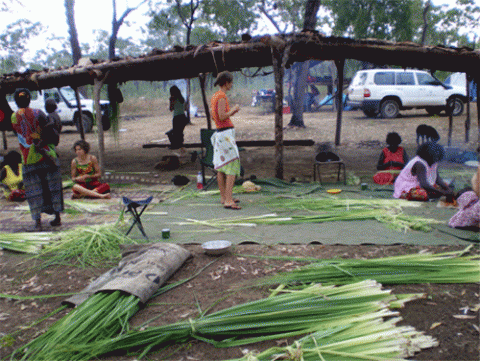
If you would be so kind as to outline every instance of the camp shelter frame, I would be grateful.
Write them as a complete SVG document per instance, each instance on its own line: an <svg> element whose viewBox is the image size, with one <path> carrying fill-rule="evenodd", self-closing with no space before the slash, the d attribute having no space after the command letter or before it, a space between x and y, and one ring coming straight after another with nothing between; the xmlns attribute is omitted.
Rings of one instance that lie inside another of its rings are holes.
<svg viewBox="0 0 480 361"><path fill-rule="evenodd" d="M282 110L284 69L289 67L295 62L301 62L314 59L319 60L333 60L337 66L339 75L343 77L343 67L345 59L354 59L379 64L395 65L403 67L466 73L480 84L480 51L467 48L460 48L437 46L423 46L410 42L395 42L372 39L354 39L338 37L326 37L314 32L308 31L299 33L257 36L248 42L234 43L214 42L197 46L177 47L169 51L155 50L148 54L134 58L130 57L114 60L93 62L64 69L29 71L22 73L4 74L0 80L0 94L13 93L16 88L23 87L35 90L47 89L55 87L70 86L74 89L89 84L95 84L95 103L98 110L100 102L100 89L103 84L116 84L134 80L159 81L200 77L201 84L205 73L216 74L222 70L237 71L247 67L260 67L273 66L276 86L275 127L275 176L283 179L283 114ZM99 137L99 160L101 168L105 168L103 162L103 130L99 112L96 113ZM335 144L340 145L342 107L337 108L337 127L335 135ZM339 102L343 92L343 82L339 82ZM470 129L469 118L465 125L466 133ZM479 126L480 133L480 114L477 110Z"/></svg>

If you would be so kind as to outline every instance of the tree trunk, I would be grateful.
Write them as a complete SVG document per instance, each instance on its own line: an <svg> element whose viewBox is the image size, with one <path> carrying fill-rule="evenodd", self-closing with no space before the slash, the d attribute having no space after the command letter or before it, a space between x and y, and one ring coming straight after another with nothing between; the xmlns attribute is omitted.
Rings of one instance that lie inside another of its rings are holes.
<svg viewBox="0 0 480 361"><path fill-rule="evenodd" d="M72 55L73 65L77 64L79 60L82 56L81 53L81 49L79 44L78 35L75 22L74 11L75 0L65 0L65 7L69 36L70 34L70 42L72 50Z"/></svg>
<svg viewBox="0 0 480 361"><path fill-rule="evenodd" d="M304 30L314 30L316 26L317 20L317 14L322 1L319 0L307 0L305 9Z"/></svg>
<svg viewBox="0 0 480 361"><path fill-rule="evenodd" d="M304 102L306 85L306 81L308 73L308 62L299 65L296 73L294 91L294 98L292 104L292 117L288 126L302 127L306 127L303 120ZM304 30L314 30L317 22L317 13L321 4L321 0L307 0L305 8Z"/></svg>
<svg viewBox="0 0 480 361"><path fill-rule="evenodd" d="M421 41L421 45L424 46L426 38L428 26L427 17L428 12L430 8L431 4L430 0L428 0L425 5L425 7L423 11L423 25Z"/></svg>
<svg viewBox="0 0 480 361"><path fill-rule="evenodd" d="M306 83L308 72L308 62L298 63L296 68L295 75L294 90L292 108L292 117L288 125L292 127L305 127L303 119L304 103L305 95Z"/></svg>

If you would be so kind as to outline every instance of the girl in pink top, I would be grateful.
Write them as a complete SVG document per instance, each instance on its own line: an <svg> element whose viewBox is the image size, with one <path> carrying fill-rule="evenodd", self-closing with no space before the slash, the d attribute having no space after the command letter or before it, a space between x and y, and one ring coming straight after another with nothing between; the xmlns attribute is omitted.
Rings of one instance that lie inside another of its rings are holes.
<svg viewBox="0 0 480 361"><path fill-rule="evenodd" d="M394 184L394 197L410 200L415 200L426 201L433 198L438 198L445 194L449 198L453 198L453 190L443 180L438 174L438 164L444 157L444 151L443 147L433 142L426 142L419 147L417 151L417 155L404 167Z"/></svg>

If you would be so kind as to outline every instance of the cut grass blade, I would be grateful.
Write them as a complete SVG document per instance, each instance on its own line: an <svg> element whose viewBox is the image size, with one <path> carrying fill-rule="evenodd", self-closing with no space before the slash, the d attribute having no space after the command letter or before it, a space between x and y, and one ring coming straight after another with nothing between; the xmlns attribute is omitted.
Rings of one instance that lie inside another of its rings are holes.
<svg viewBox="0 0 480 361"><path fill-rule="evenodd" d="M463 256L471 247L467 247L465 250L435 254L427 254L421 253L390 257L370 259L342 259L320 260L291 271L283 273L261 280L259 284L308 284L312 283L333 284L337 285L355 282L365 279L373 279L383 284L407 284L430 283L473 283L480 282L480 255Z"/></svg>
<svg viewBox="0 0 480 361"><path fill-rule="evenodd" d="M219 347L231 347L280 338L293 337L319 331L324 331L358 322L396 315L393 311L388 310L388 304L398 299L387 290L381 290L381 285L373 281L365 281L338 287L313 285L300 290L281 290L275 296L239 305L207 315L202 315L195 319L168 325L148 328L144 330L131 332L112 339L82 346L91 349L91 357L123 350L145 350L140 357L154 347L175 343L183 343L195 338Z"/></svg>
<svg viewBox="0 0 480 361"><path fill-rule="evenodd" d="M122 227L118 222L109 224L86 226L80 226L68 231L58 232L59 240L48 245L44 248L40 256L46 259L43 265L47 266L55 264L61 265L73 259L80 267L104 265L107 262L111 262L119 259L121 254L120 248L120 244L132 244L144 241L134 240L126 236Z"/></svg>
<svg viewBox="0 0 480 361"><path fill-rule="evenodd" d="M48 244L52 239L55 233L49 232L38 232L34 233L26 232L24 233L4 233L0 234L0 249L7 249L13 251L30 254L38 254L42 248Z"/></svg>

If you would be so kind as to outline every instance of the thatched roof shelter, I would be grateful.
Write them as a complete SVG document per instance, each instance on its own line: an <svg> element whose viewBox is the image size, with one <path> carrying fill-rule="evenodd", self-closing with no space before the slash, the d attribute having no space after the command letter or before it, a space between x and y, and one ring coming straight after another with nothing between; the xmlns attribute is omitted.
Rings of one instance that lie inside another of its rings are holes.
<svg viewBox="0 0 480 361"><path fill-rule="evenodd" d="M385 64L415 68L456 72L465 72L480 82L480 51L467 48L459 48L436 46L422 46L409 42L399 43L374 39L357 40L337 37L325 37L313 31L289 34L257 36L246 42L234 43L225 43L215 42L198 46L176 47L169 51L155 50L142 56L104 61L93 61L62 69L45 69L41 71L27 71L22 73L4 74L0 79L0 95L14 92L16 88L23 87L35 90L66 86L77 87L94 83L97 104L99 100L100 87L104 84L122 83L133 80L160 81L197 77L201 74L214 73L225 70L236 71L248 67L257 67L274 66L277 95L275 138L277 153L277 177L283 175L282 164L282 116L281 101L283 97L283 70L293 63L314 59L319 60L334 60L339 68L339 77L343 77L343 66L345 59L355 59L380 64ZM103 130L99 126L99 133L100 150L103 151ZM340 134L341 114L340 108L337 130L338 140Z"/></svg>

